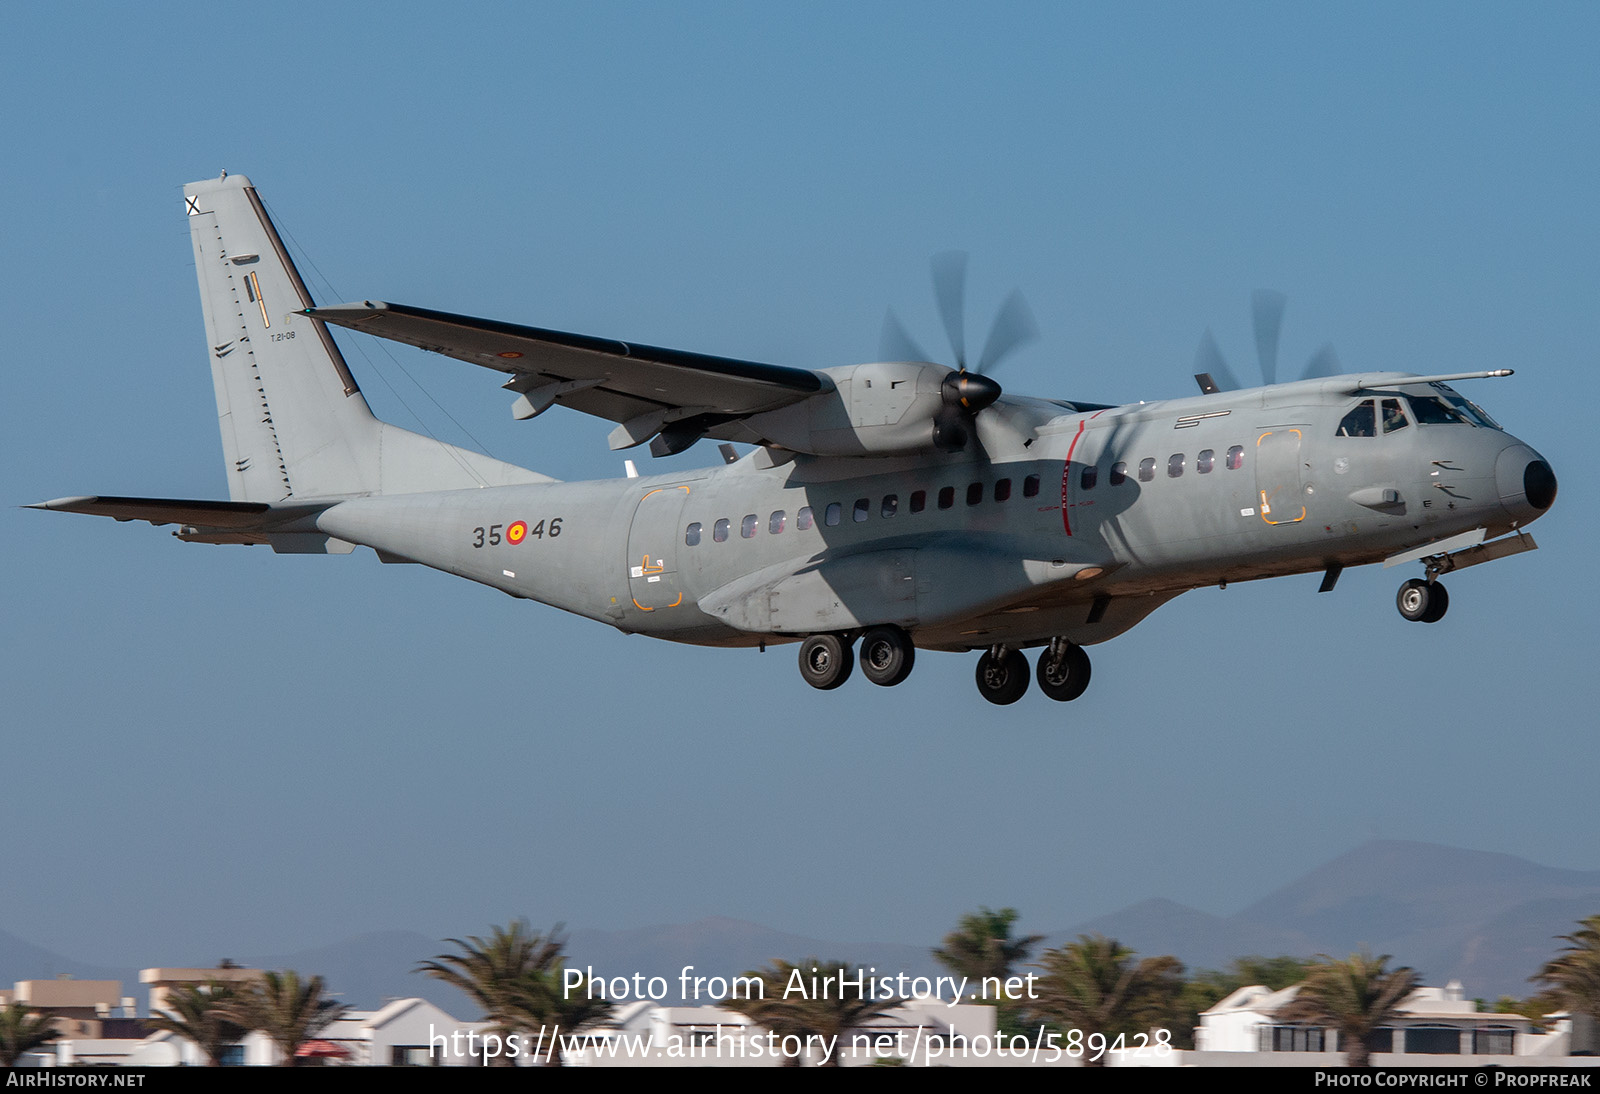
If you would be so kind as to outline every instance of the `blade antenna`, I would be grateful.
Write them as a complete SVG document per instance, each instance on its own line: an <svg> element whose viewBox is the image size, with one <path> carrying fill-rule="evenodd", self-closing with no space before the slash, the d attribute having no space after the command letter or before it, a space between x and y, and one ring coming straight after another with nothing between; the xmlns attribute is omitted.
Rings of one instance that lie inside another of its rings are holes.
<svg viewBox="0 0 1600 1094"><path fill-rule="evenodd" d="M951 251L936 254L931 261L932 273L937 304L948 336L958 370L966 371L964 330L965 286L968 257L965 252Z"/></svg>
<svg viewBox="0 0 1600 1094"><path fill-rule="evenodd" d="M996 316L982 352L976 371L983 375L989 373L1007 356L1017 349L1039 338L1039 330L1034 315L1020 292L1014 289L1006 298Z"/></svg>
<svg viewBox="0 0 1600 1094"><path fill-rule="evenodd" d="M1258 289L1252 295L1252 313L1258 357L1264 382L1269 385L1276 383L1276 372L1280 332L1287 299L1283 294L1272 290Z"/></svg>

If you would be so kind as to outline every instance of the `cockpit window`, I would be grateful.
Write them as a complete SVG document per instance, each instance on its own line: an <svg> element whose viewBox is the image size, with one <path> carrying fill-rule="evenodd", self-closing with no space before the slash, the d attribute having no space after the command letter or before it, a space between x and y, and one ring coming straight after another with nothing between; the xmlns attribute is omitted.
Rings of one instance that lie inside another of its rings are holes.
<svg viewBox="0 0 1600 1094"><path fill-rule="evenodd" d="M1443 400L1466 420L1474 425L1497 430L1501 428L1497 422L1478 405L1465 398L1443 383L1436 383L1432 385L1439 392Z"/></svg>
<svg viewBox="0 0 1600 1094"><path fill-rule="evenodd" d="M1374 404L1372 400L1366 400L1355 407L1341 420L1336 435L1340 437L1372 437L1376 435Z"/></svg>
<svg viewBox="0 0 1600 1094"><path fill-rule="evenodd" d="M1412 395L1409 400L1414 415L1418 424L1426 425L1443 424L1468 424L1465 418L1439 398Z"/></svg>
<svg viewBox="0 0 1600 1094"><path fill-rule="evenodd" d="M1404 406L1400 400L1391 398L1381 400L1381 410L1384 434L1389 434L1406 427L1410 424Z"/></svg>

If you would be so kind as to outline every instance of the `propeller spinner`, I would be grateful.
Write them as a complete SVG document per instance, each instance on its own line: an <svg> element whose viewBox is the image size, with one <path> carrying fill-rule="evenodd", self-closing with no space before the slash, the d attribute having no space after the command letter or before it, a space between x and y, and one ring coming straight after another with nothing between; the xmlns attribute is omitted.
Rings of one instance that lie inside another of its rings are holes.
<svg viewBox="0 0 1600 1094"><path fill-rule="evenodd" d="M1038 327L1021 293L1013 289L998 310L975 369L967 369L965 320L967 253L954 251L936 254L931 261L935 297L957 367L941 384L942 406L934 421L934 444L943 451L954 452L964 449L975 433L975 416L1000 398L1003 388L987 374L1018 348L1038 338ZM929 356L915 343L890 308L886 315L880 353L885 360L930 360Z"/></svg>

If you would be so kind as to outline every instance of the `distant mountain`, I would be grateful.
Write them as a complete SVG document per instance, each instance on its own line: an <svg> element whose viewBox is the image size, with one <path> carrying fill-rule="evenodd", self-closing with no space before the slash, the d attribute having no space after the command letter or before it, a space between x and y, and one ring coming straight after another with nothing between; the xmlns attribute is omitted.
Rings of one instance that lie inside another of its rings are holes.
<svg viewBox="0 0 1600 1094"><path fill-rule="evenodd" d="M1570 932L1579 919L1600 912L1600 871L1574 871L1541 866L1514 856L1402 841L1372 841L1340 856L1231 916L1219 917L1164 899L1151 899L1048 936L1047 945L1058 946L1086 932L1113 936L1142 954L1173 954L1192 968L1222 969L1240 955L1346 955L1364 944L1418 970L1430 986L1459 978L1470 996L1531 995L1528 977L1559 948L1556 937ZM692 923L613 931L575 929L568 940L569 965L605 977L659 976L666 981L668 1002L679 1002L679 972L693 965L693 975L730 977L781 958L797 962L809 956L848 961L884 974L933 975L945 973L930 954L937 939L918 945L887 942L839 943L780 932L743 921L712 917ZM419 962L452 949L444 941L413 932L385 930L291 953L240 958L243 963L322 975L341 1000L359 1008L375 1007L386 998L421 995L463 1020L479 1017L475 1005L456 990L413 971ZM122 979L125 995L143 996L136 968L113 969L72 961L0 931L0 985L67 974L83 979ZM176 961L131 954L146 966Z"/></svg>
<svg viewBox="0 0 1600 1094"><path fill-rule="evenodd" d="M1341 957L1364 946L1417 969L1428 985L1460 979L1469 997L1526 996L1534 991L1527 980L1559 947L1555 937L1570 932L1577 919L1600 912L1600 871L1572 871L1542 866L1514 856L1405 841L1370 841L1333 860L1229 917L1216 917L1164 901L1145 901L1052 937L1051 944L1091 931L1109 935L1145 954L1171 953L1192 967L1224 968L1236 957L1249 954L1311 956L1321 952Z"/></svg>
<svg viewBox="0 0 1600 1094"><path fill-rule="evenodd" d="M87 980L117 980L122 982L123 996L136 996L140 995L137 970L94 965L64 957L0 930L0 988L10 989L16 981L54 979L62 976Z"/></svg>

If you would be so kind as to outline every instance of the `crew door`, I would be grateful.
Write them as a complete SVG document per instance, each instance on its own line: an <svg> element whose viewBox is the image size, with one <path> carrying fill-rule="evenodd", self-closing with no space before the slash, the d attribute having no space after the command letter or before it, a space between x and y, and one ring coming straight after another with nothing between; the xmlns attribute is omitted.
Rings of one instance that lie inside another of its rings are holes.
<svg viewBox="0 0 1600 1094"><path fill-rule="evenodd" d="M1258 513L1265 522L1276 525L1298 522L1306 516L1301 474L1301 451L1303 432L1299 427L1282 427L1260 434L1256 446L1255 470L1258 499Z"/></svg>
<svg viewBox="0 0 1600 1094"><path fill-rule="evenodd" d="M680 606L684 599L680 581L679 553L684 547L684 531L680 518L691 489L688 484L655 488L644 495L637 504L630 526L626 564L628 568L630 594L634 607L643 612L662 611Z"/></svg>

